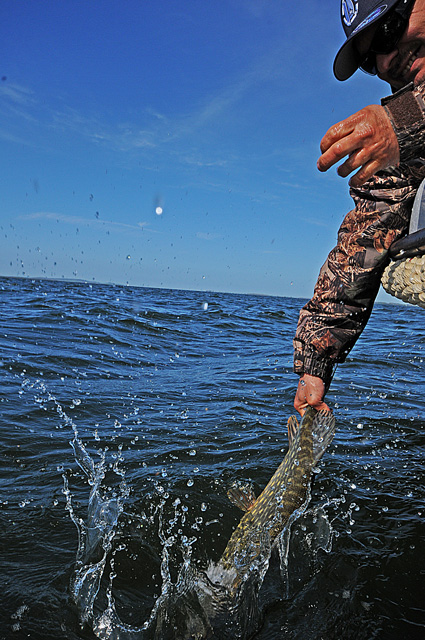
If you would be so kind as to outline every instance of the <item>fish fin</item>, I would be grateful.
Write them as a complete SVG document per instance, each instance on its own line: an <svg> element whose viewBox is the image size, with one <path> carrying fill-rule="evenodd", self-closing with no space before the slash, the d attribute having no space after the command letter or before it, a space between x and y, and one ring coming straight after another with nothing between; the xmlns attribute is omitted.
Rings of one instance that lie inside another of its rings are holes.
<svg viewBox="0 0 425 640"><path fill-rule="evenodd" d="M238 507L244 511L248 511L252 508L256 501L256 497L253 490L252 486L248 483L244 484L236 482L227 490L227 495L231 503Z"/></svg>
<svg viewBox="0 0 425 640"><path fill-rule="evenodd" d="M313 446L313 456L315 465L320 460L324 452L334 437L336 426L335 418L332 412L327 410L320 410L315 416L312 424Z"/></svg>
<svg viewBox="0 0 425 640"><path fill-rule="evenodd" d="M299 428L299 424L297 418L293 415L291 416L290 416L287 423L288 435L289 444L291 444Z"/></svg>

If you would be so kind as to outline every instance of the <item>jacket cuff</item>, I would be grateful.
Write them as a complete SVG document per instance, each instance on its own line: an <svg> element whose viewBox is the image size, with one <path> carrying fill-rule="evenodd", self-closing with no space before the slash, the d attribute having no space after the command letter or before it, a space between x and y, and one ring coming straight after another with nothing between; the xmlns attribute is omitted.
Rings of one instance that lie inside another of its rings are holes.
<svg viewBox="0 0 425 640"><path fill-rule="evenodd" d="M313 351L308 351L304 353L300 352L295 352L294 359L294 372L300 375L306 373L321 378L324 382L327 389L329 386L333 376L336 365L334 361L320 357Z"/></svg>
<svg viewBox="0 0 425 640"><path fill-rule="evenodd" d="M425 102L424 98L425 88L421 85L415 88L411 82L410 84L400 90L392 95L382 99L381 104L385 109L390 119L396 134L399 143L401 163L408 163L420 157L423 150L425 139Z"/></svg>

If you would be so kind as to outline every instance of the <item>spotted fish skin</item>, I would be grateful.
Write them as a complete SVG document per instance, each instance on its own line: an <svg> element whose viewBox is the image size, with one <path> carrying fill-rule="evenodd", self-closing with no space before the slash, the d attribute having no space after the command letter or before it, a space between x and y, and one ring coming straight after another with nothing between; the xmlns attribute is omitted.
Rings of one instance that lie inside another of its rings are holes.
<svg viewBox="0 0 425 640"><path fill-rule="evenodd" d="M317 412L311 407L306 410L299 426L294 416L287 424L291 440L286 456L259 497L243 517L231 537L217 566L234 576L232 588L236 589L244 574L259 555L264 542L272 544L288 523L292 515L303 506L307 499L313 470L333 437L335 430L335 418L330 411ZM292 420L292 427L288 424Z"/></svg>

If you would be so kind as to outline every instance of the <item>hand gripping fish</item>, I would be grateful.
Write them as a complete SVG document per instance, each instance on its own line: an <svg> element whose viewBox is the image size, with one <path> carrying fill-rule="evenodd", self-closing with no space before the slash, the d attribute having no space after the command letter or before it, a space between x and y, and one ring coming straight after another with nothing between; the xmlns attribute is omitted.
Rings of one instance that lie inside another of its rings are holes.
<svg viewBox="0 0 425 640"><path fill-rule="evenodd" d="M229 500L246 511L238 526L232 535L220 560L208 573L211 580L226 585L230 592L235 594L239 586L264 549L270 548L291 519L307 503L313 470L335 434L335 418L330 411L317 411L309 406L299 425L295 416L291 416L288 421L289 449L283 461L257 500L252 492L248 493L239 487L234 487L228 491Z"/></svg>

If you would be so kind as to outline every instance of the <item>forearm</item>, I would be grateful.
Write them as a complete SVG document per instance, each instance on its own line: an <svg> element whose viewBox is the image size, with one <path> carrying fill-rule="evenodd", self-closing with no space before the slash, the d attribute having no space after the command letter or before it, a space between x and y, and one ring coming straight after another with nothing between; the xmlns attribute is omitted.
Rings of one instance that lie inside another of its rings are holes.
<svg viewBox="0 0 425 640"><path fill-rule="evenodd" d="M413 201L418 185L425 175L425 83L416 87L412 85L381 101L392 125L391 136L395 133L399 148L400 166L379 172L361 186L350 190L357 207L346 216L338 235L338 244L329 255L321 270L315 289L313 297L301 311L294 342L295 353L294 370L300 374L305 373L322 378L329 385L335 365L343 361L358 339L367 323L380 285L381 275L388 261L388 247L407 231ZM327 147L343 134L338 130L345 125L352 132L351 117L328 131ZM320 168L325 171L338 159L337 155ZM363 144L362 137L354 137L354 144ZM344 147L338 158L352 151ZM386 137L377 125L376 136ZM325 153L332 155L333 146ZM366 111L363 115L366 119L370 116ZM321 159L323 164L325 155Z"/></svg>
<svg viewBox="0 0 425 640"><path fill-rule="evenodd" d="M408 225L412 204L418 181L405 175L398 170L382 172L360 188L351 191L357 207L347 215L339 231L337 245L331 252L321 270L312 298L301 311L294 342L295 353L294 369L298 374L306 373L319 377L329 385L335 364L343 362L367 324L380 284L381 275L388 261L388 249L392 242L405 233Z"/></svg>

